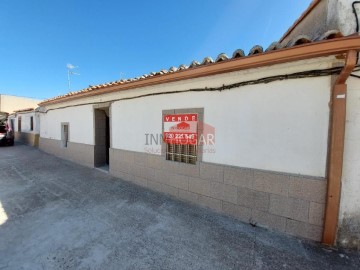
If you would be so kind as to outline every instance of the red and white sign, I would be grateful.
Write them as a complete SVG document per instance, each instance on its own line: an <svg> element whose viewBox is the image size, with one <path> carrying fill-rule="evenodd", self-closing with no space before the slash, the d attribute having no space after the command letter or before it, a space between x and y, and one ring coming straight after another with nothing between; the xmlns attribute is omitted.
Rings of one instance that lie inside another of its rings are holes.
<svg viewBox="0 0 360 270"><path fill-rule="evenodd" d="M172 114L170 115L165 115L163 119L164 127L164 142L172 144L197 144L197 132L198 114Z"/></svg>

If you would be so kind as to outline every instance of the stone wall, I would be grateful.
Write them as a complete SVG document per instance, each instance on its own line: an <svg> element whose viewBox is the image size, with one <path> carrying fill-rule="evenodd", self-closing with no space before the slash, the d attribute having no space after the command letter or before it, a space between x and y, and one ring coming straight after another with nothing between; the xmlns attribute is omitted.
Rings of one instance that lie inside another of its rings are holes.
<svg viewBox="0 0 360 270"><path fill-rule="evenodd" d="M165 160L164 156L114 149L110 149L110 173L115 176L159 192L165 193L174 197L207 207L219 212L233 216L244 222L249 223L317 241L321 241L327 181L323 178L318 178L244 168L199 162L195 165L186 164Z"/></svg>
<svg viewBox="0 0 360 270"><path fill-rule="evenodd" d="M78 143L70 142L67 143L67 147L63 147L63 144L61 140L49 139L40 137L39 144L39 148L43 151L61 158L69 160L88 167L94 167L94 146L92 145Z"/></svg>
<svg viewBox="0 0 360 270"><path fill-rule="evenodd" d="M18 141L34 147L38 147L39 145L39 134L23 132L15 132L15 141Z"/></svg>

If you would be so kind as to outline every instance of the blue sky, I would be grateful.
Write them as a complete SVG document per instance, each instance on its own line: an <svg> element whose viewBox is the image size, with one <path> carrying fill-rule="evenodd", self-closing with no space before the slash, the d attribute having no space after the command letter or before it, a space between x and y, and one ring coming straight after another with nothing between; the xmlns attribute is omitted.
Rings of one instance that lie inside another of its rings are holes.
<svg viewBox="0 0 360 270"><path fill-rule="evenodd" d="M0 0L0 93L44 99L68 92L66 63L70 63L80 67L76 70L81 76L73 75L71 91L79 90L94 85L124 78L129 78L183 64L189 64L193 60L201 61L206 56L216 57L219 53L225 52L230 56L234 50L241 48L247 53L253 45L267 46L273 41L277 41L308 6L312 0L243 1L239 0L153 0L149 1L93 0Z"/></svg>

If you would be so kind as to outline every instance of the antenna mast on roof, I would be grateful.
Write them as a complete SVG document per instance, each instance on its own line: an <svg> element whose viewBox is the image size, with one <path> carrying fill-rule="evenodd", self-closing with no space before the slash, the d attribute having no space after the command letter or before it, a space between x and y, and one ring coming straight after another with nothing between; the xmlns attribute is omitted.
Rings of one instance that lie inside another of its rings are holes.
<svg viewBox="0 0 360 270"><path fill-rule="evenodd" d="M67 64L68 74L68 90L71 91L71 84L70 75L81 75L79 74L74 72L73 69L78 68L78 66L73 66L73 65L69 63Z"/></svg>

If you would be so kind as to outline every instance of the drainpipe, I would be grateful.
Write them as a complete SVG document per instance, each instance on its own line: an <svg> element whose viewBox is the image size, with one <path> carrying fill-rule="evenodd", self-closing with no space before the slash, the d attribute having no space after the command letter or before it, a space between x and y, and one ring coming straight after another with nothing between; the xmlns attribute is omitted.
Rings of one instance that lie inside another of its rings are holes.
<svg viewBox="0 0 360 270"><path fill-rule="evenodd" d="M345 65L335 82L332 92L330 104L330 111L329 150L327 174L328 178L327 192L325 213L324 226L322 241L325 244L331 246L335 244L338 224L341 189L341 183L343 163L344 144L345 134L346 110L346 97L347 87L346 82L357 62L357 51L353 50L347 51Z"/></svg>

